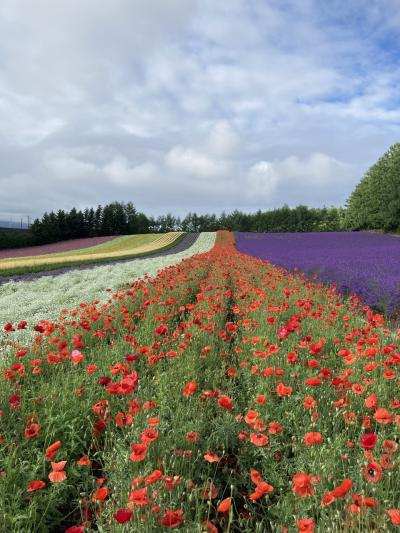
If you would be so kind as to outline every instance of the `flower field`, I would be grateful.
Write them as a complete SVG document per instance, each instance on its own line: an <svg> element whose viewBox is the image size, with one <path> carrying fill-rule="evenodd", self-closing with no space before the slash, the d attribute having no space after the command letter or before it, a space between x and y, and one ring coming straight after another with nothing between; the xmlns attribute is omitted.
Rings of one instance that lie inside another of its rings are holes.
<svg viewBox="0 0 400 533"><path fill-rule="evenodd" d="M3 333L10 358L3 367L0 406L0 531L135 532L179 531L192 532L328 532L395 531L400 523L399 456L400 401L398 390L399 343L384 325L382 316L360 306L356 298L343 299L333 288L311 283L308 279L236 251L231 233L219 231L215 246L208 252L192 255L163 269L154 278L144 277L108 293L107 300L83 302L55 318L38 323L32 341L17 335L30 324L7 322Z"/></svg>
<svg viewBox="0 0 400 533"><path fill-rule="evenodd" d="M76 239L72 239L64 241L61 241L49 244L24 247L20 248L6 249L0 249L0 259L15 257L22 257L49 254L88 248L118 238L115 236L101 236L97 237L84 238Z"/></svg>
<svg viewBox="0 0 400 533"><path fill-rule="evenodd" d="M120 287L126 286L127 281L136 279L146 276L155 276L158 271L194 254L205 252L211 249L215 242L215 233L209 233L203 232L189 248L178 253L163 256L134 259L123 263L114 263L83 270L73 270L57 276L46 276L27 281L7 282L0 286L0 324L9 323L17 324L27 319L29 325L25 328L17 329L13 334L13 339L20 343L25 343L33 341L35 332L33 327L40 324L41 320L57 320L63 309L77 308L81 302L89 303L96 300L100 303L106 302L112 289L116 290ZM9 356L10 348L7 343L7 336L0 337L0 356L3 360Z"/></svg>
<svg viewBox="0 0 400 533"><path fill-rule="evenodd" d="M185 236L185 232L171 232L162 234L129 235L116 238L107 241L88 248L79 249L50 254L21 257L15 257L0 259L0 275L6 275L38 271L43 269L56 268L60 265L75 265L140 256L163 250L172 246Z"/></svg>
<svg viewBox="0 0 400 533"><path fill-rule="evenodd" d="M238 249L243 252L264 259L291 270L297 269L311 275L316 275L319 281L326 283L334 283L340 292L346 294L355 293L366 304L388 315L397 315L400 311L400 237L367 232L327 233L245 233L237 232L235 236Z"/></svg>

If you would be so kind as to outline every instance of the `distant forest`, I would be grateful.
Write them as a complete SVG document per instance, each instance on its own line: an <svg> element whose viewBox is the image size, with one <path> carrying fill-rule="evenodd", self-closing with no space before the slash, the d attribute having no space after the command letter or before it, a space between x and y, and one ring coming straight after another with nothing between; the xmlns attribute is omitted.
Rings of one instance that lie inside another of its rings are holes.
<svg viewBox="0 0 400 533"><path fill-rule="evenodd" d="M236 210L229 214L223 213L219 216L212 214L197 215L196 213L189 213L183 218L168 214L154 218L137 211L132 202L113 202L103 207L88 208L83 211L73 208L68 212L61 210L44 214L42 218L34 221L29 232L0 232L0 248L7 248L49 243L71 239L99 236L151 233L160 233L173 231L199 232L226 229L231 231L284 232L339 231L344 230L344 208L309 208L303 204L291 209L286 204L281 208L268 211L260 211L250 214Z"/></svg>

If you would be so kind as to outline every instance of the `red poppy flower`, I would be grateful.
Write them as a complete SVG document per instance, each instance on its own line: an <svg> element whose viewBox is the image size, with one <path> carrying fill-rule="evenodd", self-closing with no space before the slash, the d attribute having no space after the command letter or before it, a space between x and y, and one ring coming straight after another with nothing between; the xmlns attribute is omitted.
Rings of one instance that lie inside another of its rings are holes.
<svg viewBox="0 0 400 533"><path fill-rule="evenodd" d="M352 499L354 503L357 507L366 507L373 508L378 506L378 501L374 498L369 497L359 494L352 494Z"/></svg>
<svg viewBox="0 0 400 533"><path fill-rule="evenodd" d="M307 447L309 447L316 444L321 444L323 441L322 435L318 432L309 432L304 435L304 439Z"/></svg>
<svg viewBox="0 0 400 533"><path fill-rule="evenodd" d="M160 479L162 478L162 474L161 470L155 470L144 478L144 482L146 485L150 485L155 483Z"/></svg>
<svg viewBox="0 0 400 533"><path fill-rule="evenodd" d="M70 356L70 358L73 364L76 365L83 361L84 360L84 356L83 355L80 351L76 350L73 350Z"/></svg>
<svg viewBox="0 0 400 533"><path fill-rule="evenodd" d="M157 417L150 417L148 420L148 424L150 427L157 426L159 423L159 418Z"/></svg>
<svg viewBox="0 0 400 533"><path fill-rule="evenodd" d="M115 416L115 422L118 427L124 427L128 426L132 424L133 419L131 414L122 412L118 412Z"/></svg>
<svg viewBox="0 0 400 533"><path fill-rule="evenodd" d="M188 432L186 435L186 440L193 443L198 442L198 441L200 438L200 434L199 432L191 431L193 432Z"/></svg>
<svg viewBox="0 0 400 533"><path fill-rule="evenodd" d="M255 469L251 468L250 475L251 481L255 484L257 484L261 482L262 481L262 477L260 473L260 472Z"/></svg>
<svg viewBox="0 0 400 533"><path fill-rule="evenodd" d="M20 397L17 395L11 395L9 399L10 408L13 410L16 410L20 405Z"/></svg>
<svg viewBox="0 0 400 533"><path fill-rule="evenodd" d="M134 462L138 462L143 461L145 457L147 452L147 445L145 444L132 444L131 447L132 452L129 457Z"/></svg>
<svg viewBox="0 0 400 533"><path fill-rule="evenodd" d="M332 490L331 493L335 498L344 498L351 489L353 484L353 483L351 479L344 479L339 486Z"/></svg>
<svg viewBox="0 0 400 533"><path fill-rule="evenodd" d="M261 404L266 404L267 400L267 399L265 395L260 394L256 396L255 401L256 403Z"/></svg>
<svg viewBox="0 0 400 533"><path fill-rule="evenodd" d="M321 504L323 506L327 506L332 504L337 499L333 496L332 492L328 492L322 495Z"/></svg>
<svg viewBox="0 0 400 533"><path fill-rule="evenodd" d="M29 427L25 429L25 437L28 438L28 439L37 437L40 428L39 424L35 423L31 423Z"/></svg>
<svg viewBox="0 0 400 533"><path fill-rule="evenodd" d="M98 378L97 383L102 386L105 387L111 382L111 380L110 378L106 376L103 376Z"/></svg>
<svg viewBox="0 0 400 533"><path fill-rule="evenodd" d="M92 501L94 502L98 501L101 502L105 500L108 494L108 488L106 487L101 487L96 491L92 497Z"/></svg>
<svg viewBox="0 0 400 533"><path fill-rule="evenodd" d="M92 406L92 410L95 415L102 419L105 419L108 413L109 409L109 401L104 399L97 402Z"/></svg>
<svg viewBox="0 0 400 533"><path fill-rule="evenodd" d="M230 497L221 501L217 508L217 512L221 513L225 513L229 511L231 506L231 499Z"/></svg>
<svg viewBox="0 0 400 533"><path fill-rule="evenodd" d="M273 491L274 487L266 482L261 480L256 484L255 491L248 497L252 500L255 501L261 498L265 495Z"/></svg>
<svg viewBox="0 0 400 533"><path fill-rule="evenodd" d="M371 483L375 484L379 482L383 475L381 466L376 462L375 461L371 461L364 467L363 471L363 475L366 480Z"/></svg>
<svg viewBox="0 0 400 533"><path fill-rule="evenodd" d="M213 454L209 449L205 455L204 454L204 459L208 462L210 463L217 462L221 459L219 457L217 454Z"/></svg>
<svg viewBox="0 0 400 533"><path fill-rule="evenodd" d="M366 407L370 409L375 409L377 406L377 397L375 393L372 394L366 398L364 402Z"/></svg>
<svg viewBox="0 0 400 533"><path fill-rule="evenodd" d="M400 525L400 509L389 509L391 510L387 510L387 513L390 517L393 525Z"/></svg>
<svg viewBox="0 0 400 533"><path fill-rule="evenodd" d="M311 378L306 379L304 383L307 386L319 386L322 384L322 380L319 378L313 377L309 377Z"/></svg>
<svg viewBox="0 0 400 533"><path fill-rule="evenodd" d="M283 382L279 382L276 388L276 391L279 397L291 396L293 390L292 387L288 386L286 386Z"/></svg>
<svg viewBox="0 0 400 533"><path fill-rule="evenodd" d="M379 459L379 463L382 467L384 469L390 469L394 468L394 465L392 457L389 454L383 453Z"/></svg>
<svg viewBox="0 0 400 533"><path fill-rule="evenodd" d="M300 519L296 521L299 533L314 533L315 526L313 518L307 518L305 519Z"/></svg>
<svg viewBox="0 0 400 533"><path fill-rule="evenodd" d="M283 428L279 423L275 422L270 422L269 427L268 433L272 435L281 433L283 430Z"/></svg>
<svg viewBox="0 0 400 533"><path fill-rule="evenodd" d="M129 509L120 509L114 514L114 518L118 523L123 524L127 523L131 518L133 514L133 511Z"/></svg>
<svg viewBox="0 0 400 533"><path fill-rule="evenodd" d="M227 396L221 396L218 400L218 404L220 407L225 409L231 411L233 407L233 403L231 399Z"/></svg>
<svg viewBox="0 0 400 533"><path fill-rule="evenodd" d="M198 385L196 381L190 381L183 387L182 391L182 395L187 398L192 395L194 394L198 387Z"/></svg>
<svg viewBox="0 0 400 533"><path fill-rule="evenodd" d="M183 515L183 510L179 510L175 511L169 508L167 508L164 515L161 520L161 525L171 528L175 528L185 521L182 517Z"/></svg>
<svg viewBox="0 0 400 533"><path fill-rule="evenodd" d="M360 438L360 443L361 447L367 450L371 450L375 447L377 440L377 435L372 433L364 433Z"/></svg>
<svg viewBox="0 0 400 533"><path fill-rule="evenodd" d="M391 423L394 419L394 415L390 413L387 409L383 408L378 408L375 412L374 417L377 422L381 424L386 424L384 425Z"/></svg>
<svg viewBox="0 0 400 533"><path fill-rule="evenodd" d="M245 422L249 425L253 425L256 420L258 416L258 411L253 410L249 410L244 417Z"/></svg>
<svg viewBox="0 0 400 533"><path fill-rule="evenodd" d="M250 441L256 446L260 447L265 446L269 444L269 438L263 434L261 433L250 433Z"/></svg>
<svg viewBox="0 0 400 533"><path fill-rule="evenodd" d="M311 396L306 396L303 403L304 407L309 410L313 409L317 404L316 400Z"/></svg>
<svg viewBox="0 0 400 533"><path fill-rule="evenodd" d="M145 488L132 490L129 496L129 502L133 502L135 505L140 506L145 506L150 504L151 500L148 498L147 487L145 487Z"/></svg>
<svg viewBox="0 0 400 533"><path fill-rule="evenodd" d="M91 461L88 457L84 456L75 462L80 466L89 466L91 465Z"/></svg>
<svg viewBox="0 0 400 533"><path fill-rule="evenodd" d="M33 480L28 483L27 493L28 492L34 492L41 489L45 487L45 482L41 480Z"/></svg>
<svg viewBox="0 0 400 533"><path fill-rule="evenodd" d="M395 441L388 439L383 443L384 450L388 453L390 454L396 452L398 448L398 444Z"/></svg>
<svg viewBox="0 0 400 533"><path fill-rule="evenodd" d="M312 475L305 474L304 472L297 473L292 479L293 485L293 493L299 496L304 497L310 495L314 495L314 489L311 483L313 479Z"/></svg>
<svg viewBox="0 0 400 533"><path fill-rule="evenodd" d="M55 483L59 483L65 480L67 477L66 473L64 469L66 464L67 464L67 461L61 461L57 463L51 462L52 471L48 476L51 482Z"/></svg>
<svg viewBox="0 0 400 533"><path fill-rule="evenodd" d="M152 443L154 441L158 439L158 433L155 429L149 428L148 428L143 432L141 433L140 438L143 444L148 445Z"/></svg>
<svg viewBox="0 0 400 533"><path fill-rule="evenodd" d="M46 460L50 460L54 458L56 456L57 452L61 447L62 445L61 440L60 442L59 440L55 442L46 449L45 456Z"/></svg>

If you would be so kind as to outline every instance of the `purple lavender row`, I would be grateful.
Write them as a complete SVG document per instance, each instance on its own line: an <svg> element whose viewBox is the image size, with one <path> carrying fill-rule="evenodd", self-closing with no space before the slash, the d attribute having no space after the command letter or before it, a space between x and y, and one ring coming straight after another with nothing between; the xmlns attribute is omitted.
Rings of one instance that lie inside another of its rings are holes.
<svg viewBox="0 0 400 533"><path fill-rule="evenodd" d="M353 293L360 297L364 303L389 315L400 311L400 237L367 232L290 233L251 233L235 232L236 244L238 251L263 259L290 270L298 269L310 276L315 274L321 282L336 285L339 292L345 295Z"/></svg>

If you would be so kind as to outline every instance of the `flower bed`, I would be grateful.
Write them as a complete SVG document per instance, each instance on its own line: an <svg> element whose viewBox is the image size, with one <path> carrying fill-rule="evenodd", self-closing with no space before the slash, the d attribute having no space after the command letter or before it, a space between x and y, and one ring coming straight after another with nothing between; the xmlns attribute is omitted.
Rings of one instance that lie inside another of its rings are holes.
<svg viewBox="0 0 400 533"><path fill-rule="evenodd" d="M32 345L14 344L15 328L5 325L14 358L3 372L0 457L0 530L44 530L79 532L95 530L153 532L177 529L184 531L259 531L373 531L400 523L398 429L400 425L398 383L399 346L384 328L382 316L360 309L355 299L344 300L334 291L235 251L231 234L219 233L216 245L209 253L197 254L162 270L156 277L139 280L110 294L107 302L82 304L75 310L64 313L58 322L42 321Z"/></svg>
<svg viewBox="0 0 400 533"><path fill-rule="evenodd" d="M316 275L319 280L325 283L334 283L340 292L346 294L355 293L367 304L389 315L395 315L400 309L400 238L388 235L367 232L339 233L245 233L237 232L235 236L238 250L292 270L298 269L310 275Z"/></svg>

